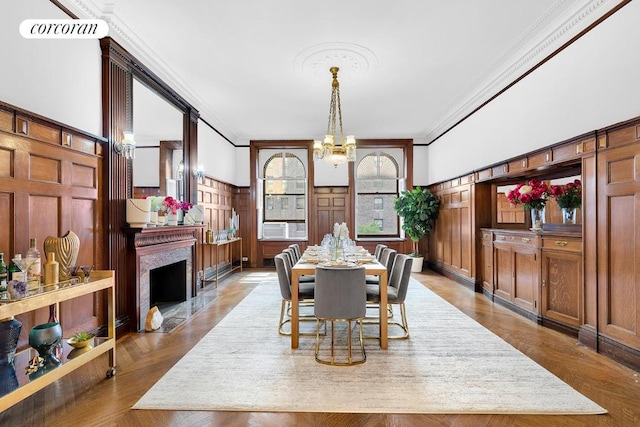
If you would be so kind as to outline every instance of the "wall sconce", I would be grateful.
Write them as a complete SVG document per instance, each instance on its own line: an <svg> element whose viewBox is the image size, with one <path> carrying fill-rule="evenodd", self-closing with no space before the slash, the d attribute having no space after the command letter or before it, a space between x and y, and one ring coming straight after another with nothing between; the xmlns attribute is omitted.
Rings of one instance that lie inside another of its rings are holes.
<svg viewBox="0 0 640 427"><path fill-rule="evenodd" d="M114 151L122 156L126 159L131 159L135 158L135 148L136 144L134 138L134 132L125 131L123 134L123 141L114 141Z"/></svg>
<svg viewBox="0 0 640 427"><path fill-rule="evenodd" d="M181 160L177 167L176 172L176 180L181 180L183 179L184 169L184 162L182 161Z"/></svg>
<svg viewBox="0 0 640 427"><path fill-rule="evenodd" d="M199 180L197 181L202 181L204 178L205 174L205 170L203 166L202 165L198 165L196 171L195 169L194 176Z"/></svg>

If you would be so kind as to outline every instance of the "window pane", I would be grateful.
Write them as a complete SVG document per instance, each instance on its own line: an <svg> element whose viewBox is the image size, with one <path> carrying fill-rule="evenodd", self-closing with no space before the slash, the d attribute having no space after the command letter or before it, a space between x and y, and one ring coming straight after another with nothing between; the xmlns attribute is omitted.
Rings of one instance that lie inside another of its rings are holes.
<svg viewBox="0 0 640 427"><path fill-rule="evenodd" d="M392 156L383 152L375 152L367 155L361 159L357 166L356 175L356 205L357 215L356 219L357 229L357 234L361 236L381 234L399 236L399 222L398 217L393 207L394 200L398 195L399 168L396 159Z"/></svg>
<svg viewBox="0 0 640 427"><path fill-rule="evenodd" d="M264 163L264 203L265 207L261 221L287 222L287 236L305 238L307 234L306 193L307 187L305 167L301 160L293 154L287 152L275 154Z"/></svg>
<svg viewBox="0 0 640 427"><path fill-rule="evenodd" d="M380 233L385 234L398 235L398 217L393 207L394 198L398 197L394 194L384 195L374 195L360 194L357 196L358 222L358 235L375 234ZM382 209L376 209L376 204L382 205ZM376 203L376 198L380 200Z"/></svg>

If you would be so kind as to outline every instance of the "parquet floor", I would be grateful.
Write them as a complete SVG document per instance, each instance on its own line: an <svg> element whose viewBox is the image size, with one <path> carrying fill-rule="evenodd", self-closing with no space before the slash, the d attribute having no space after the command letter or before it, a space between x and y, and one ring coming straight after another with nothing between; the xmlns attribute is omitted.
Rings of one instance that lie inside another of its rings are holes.
<svg viewBox="0 0 640 427"><path fill-rule="evenodd" d="M608 410L608 415L571 416L497 415L400 415L378 414L195 412L135 410L129 409L145 392L237 304L261 279L262 270L247 270L230 276L219 285L217 300L170 334L154 333L130 334L117 340L117 376L106 380L107 358L103 356L0 414L0 426L230 426L264 426L268 427L303 426L507 426L640 426L640 374L579 345L576 339L537 325L521 317L456 283L430 272L412 274L415 278L555 374L576 389Z"/></svg>

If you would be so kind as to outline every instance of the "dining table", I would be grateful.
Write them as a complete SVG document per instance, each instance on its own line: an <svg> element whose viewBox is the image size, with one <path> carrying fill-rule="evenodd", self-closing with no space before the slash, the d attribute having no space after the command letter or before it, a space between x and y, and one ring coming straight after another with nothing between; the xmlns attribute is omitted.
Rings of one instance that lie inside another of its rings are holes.
<svg viewBox="0 0 640 427"><path fill-rule="evenodd" d="M299 281L300 277L304 275L314 275L319 261L311 261L304 254L291 269L291 348L296 349L299 344L299 301L298 297ZM388 331L387 290L388 274L387 267L378 262L374 257L363 262L356 263L365 267L365 273L368 275L374 275L379 277L380 296L379 309L379 318L380 322L379 331L379 344L381 349L388 349ZM345 265L343 264L334 262L333 265Z"/></svg>

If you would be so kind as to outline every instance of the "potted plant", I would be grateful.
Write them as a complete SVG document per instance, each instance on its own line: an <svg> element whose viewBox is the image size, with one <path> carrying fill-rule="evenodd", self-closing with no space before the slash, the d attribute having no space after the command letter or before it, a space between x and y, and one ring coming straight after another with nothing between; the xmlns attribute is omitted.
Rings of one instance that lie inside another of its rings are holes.
<svg viewBox="0 0 640 427"><path fill-rule="evenodd" d="M423 257L419 252L418 242L432 230L439 212L440 200L436 197L427 189L423 189L419 186L410 191L408 190L403 191L399 197L394 200L394 208L400 217L403 219L402 228L412 241L413 247L412 252L408 255L414 258L412 268L412 272L417 272L422 271Z"/></svg>

